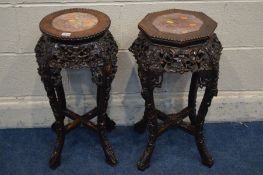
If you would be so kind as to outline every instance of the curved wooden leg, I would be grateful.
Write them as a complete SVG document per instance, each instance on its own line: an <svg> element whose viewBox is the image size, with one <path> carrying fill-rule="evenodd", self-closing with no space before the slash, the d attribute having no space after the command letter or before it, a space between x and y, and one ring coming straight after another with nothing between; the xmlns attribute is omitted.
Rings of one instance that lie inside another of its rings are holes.
<svg viewBox="0 0 263 175"><path fill-rule="evenodd" d="M57 138L56 141L52 154L49 160L49 164L50 168L54 169L58 167L60 165L61 159L61 153L63 148L65 136L64 127L64 120L65 116L64 116L62 111L66 104L64 91L60 74L60 70L59 69L55 70L47 69L40 73L47 95L49 99L50 105L52 109L56 122L52 125L52 129L56 131Z"/></svg>
<svg viewBox="0 0 263 175"><path fill-rule="evenodd" d="M106 162L111 165L113 166L117 164L117 159L109 142L106 136L106 132L107 126L109 123L107 123L107 116L106 112L108 103L110 89L111 84L110 86L111 81L107 80L107 77L103 77L103 81L101 85L98 85L97 93L97 97L98 115L98 120L97 118L98 124L98 130L101 143L102 147L106 157Z"/></svg>
<svg viewBox="0 0 263 175"><path fill-rule="evenodd" d="M196 131L195 132L195 138L196 144L200 154L202 161L203 164L209 167L211 167L214 163L214 161L205 144L203 132L203 128L206 114L207 114L209 106L210 106L213 98L217 93L217 79L218 73L217 71L213 71L212 73L211 71L211 78L205 90L205 93L202 101L197 115L197 119L195 127Z"/></svg>
<svg viewBox="0 0 263 175"><path fill-rule="evenodd" d="M97 105L100 100L100 94L103 89L104 88L106 88L108 95L104 97L106 101L108 101L110 91L111 87L111 83L114 77L115 73L113 71L109 72L106 72L112 75L108 77L104 80L106 84L104 85L105 87L103 87L100 85L98 85L97 96L96 101L97 99ZM105 122L105 126L107 131L110 132L114 129L116 128L116 123L111 119L109 117L107 113L105 113L106 117ZM96 75L100 74L96 72L96 68L95 70L90 70L93 71L93 77L96 73ZM107 104L108 102L106 102L106 107L105 107L107 111ZM99 77L102 79L101 74ZM108 88L107 88L106 87L108 86ZM100 90L98 89L101 88ZM104 93L103 91L102 93Z"/></svg>
<svg viewBox="0 0 263 175"><path fill-rule="evenodd" d="M150 166L150 161L154 150L155 144L158 134L157 115L155 109L153 93L153 87L146 87L148 88L143 87L142 95L145 100L145 117L147 118L148 124L149 136L147 145L145 150L143 154L137 164L137 168L140 170L144 170Z"/></svg>
<svg viewBox="0 0 263 175"><path fill-rule="evenodd" d="M60 110L63 111L66 109L66 101L65 94L63 86L62 81L60 82L55 87L55 91L57 95L57 99ZM55 133L58 127L59 128L58 124L59 126L58 122L54 122L51 126L51 128ZM65 118L64 115L63 118ZM60 74L59 75L60 77Z"/></svg>
<svg viewBox="0 0 263 175"><path fill-rule="evenodd" d="M196 102L198 87L198 73L196 72L195 71L192 75L190 87L188 98L188 108L191 109L189 115L190 120L192 125L194 125L196 122Z"/></svg>
<svg viewBox="0 0 263 175"><path fill-rule="evenodd" d="M210 95L210 89L208 88L206 88L205 94L203 99L201 103L197 118L195 136L196 144L198 148L203 164L204 164L210 167L213 165L213 159L211 155L209 153L205 144L203 133L203 128L205 116L211 103L213 96Z"/></svg>
<svg viewBox="0 0 263 175"><path fill-rule="evenodd" d="M61 154L63 149L65 136L64 129L64 123L62 122L56 122L56 127L57 125L56 131L57 137L55 145L50 158L49 161L49 167L52 169L56 169L59 165L60 167L61 161Z"/></svg>
<svg viewBox="0 0 263 175"><path fill-rule="evenodd" d="M143 118L139 121L140 122L135 123L134 127L135 131L139 133L143 133L146 130L147 124L148 123L153 121L149 121L149 111L147 108L147 104L153 104L154 112L156 116L156 124L157 122L157 116L154 105L153 95L153 91L155 87L160 87L162 83L162 77L163 79L162 73L151 72L151 71L148 72L142 69L141 65L139 63L138 72L138 73L142 87L142 92L141 94L145 101L145 109ZM159 117L162 118L162 116Z"/></svg>

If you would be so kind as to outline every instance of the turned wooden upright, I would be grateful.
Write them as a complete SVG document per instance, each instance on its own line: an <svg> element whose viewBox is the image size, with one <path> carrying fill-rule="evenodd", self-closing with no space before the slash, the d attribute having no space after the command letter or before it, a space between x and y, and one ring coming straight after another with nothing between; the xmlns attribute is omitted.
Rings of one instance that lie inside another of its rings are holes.
<svg viewBox="0 0 263 175"><path fill-rule="evenodd" d="M172 9L148 14L139 24L140 34L129 49L134 55L138 65L138 72L142 87L142 96L145 101L145 112L142 120L135 124L135 129L139 132L143 132L148 124L149 136L146 148L137 165L139 170L143 170L149 167L150 161L155 145L156 139L169 128L173 126L179 127L191 134L195 136L196 144L200 154L203 164L211 167L213 164L213 159L206 147L203 134L203 127L208 108L211 104L212 98L217 95L218 90L217 85L219 73L219 61L222 47L214 31L217 25L216 22L201 12L188 11L184 10ZM166 114L155 108L153 92L155 87L161 87L164 72L174 72L182 74L189 71L192 71L192 76L188 101L188 106L181 111L175 114ZM197 114L196 111L196 100L198 87L206 87L203 99ZM189 117L191 123L187 123L182 119ZM158 124L157 119L161 119L164 123Z"/></svg>
<svg viewBox="0 0 263 175"><path fill-rule="evenodd" d="M113 79L117 70L116 64L117 60L116 56L118 49L113 37L109 31L110 21L109 17L105 14L96 10L86 9L69 9L55 12L44 17L40 23L40 28L42 35L37 44L35 50L38 65L39 65L38 71L45 88L56 122L51 126L57 135L56 143L49 162L50 168L55 168L60 165L60 160L64 142L65 134L82 124L87 127L98 132L103 150L105 154L107 162L111 165L115 165L117 161L111 146L106 137L106 130L110 131L115 128L115 123L108 117L106 113L111 85ZM93 82L97 84L97 106L87 113L81 116L68 109L66 105L65 95L62 83L62 78L60 72L62 68L71 69L86 68L90 68ZM64 126L64 120L66 116L74 121ZM89 121L97 115L97 124Z"/></svg>

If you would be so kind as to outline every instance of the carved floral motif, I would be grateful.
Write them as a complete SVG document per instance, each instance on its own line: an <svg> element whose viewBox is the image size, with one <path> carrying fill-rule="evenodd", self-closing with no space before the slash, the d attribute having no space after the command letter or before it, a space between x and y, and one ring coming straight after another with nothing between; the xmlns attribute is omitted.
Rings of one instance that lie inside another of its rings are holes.
<svg viewBox="0 0 263 175"><path fill-rule="evenodd" d="M110 32L106 32L103 37L93 41L89 42L79 42L71 44L54 40L46 36L42 36L39 40L35 50L36 55L39 66L39 72L44 71L43 69L48 68L46 67L53 68L68 68L73 69L86 68L90 68L92 75L93 80L96 84L101 83L102 69L105 65L109 65L115 74L117 70L116 62L117 64L117 59L116 55L118 51L117 45Z"/></svg>
<svg viewBox="0 0 263 175"><path fill-rule="evenodd" d="M138 64L138 73L142 87L142 96L145 101L145 112L142 120L135 124L135 129L139 132L143 132L147 125L149 132L148 143L145 150L137 164L138 170L144 170L150 166L150 162L158 135L168 128L175 125L183 128L188 132L195 136L196 144L203 162L206 165L210 167L213 165L213 159L206 147L203 134L203 126L208 109L211 104L213 97L217 95L217 85L219 73L219 61L222 49L221 43L219 41L215 33L207 41L196 43L183 47L179 47L168 45L159 45L155 44L141 32L130 48L130 51L133 53ZM193 72L188 99L188 107L176 114L167 115L155 108L154 101L153 91L155 87L160 87L162 83L163 73L166 72L177 72L182 74L189 71ZM198 86L202 88L205 86L205 92L201 104L197 113L196 112L196 101ZM189 116L191 124L184 123L184 117ZM158 118L164 121L162 124L158 124L157 120Z"/></svg>
<svg viewBox="0 0 263 175"><path fill-rule="evenodd" d="M156 76L155 86L160 86L163 72L177 72L182 74L189 71L196 72L206 71L211 70L219 70L219 61L222 49L221 43L219 41L216 35L217 34L213 34L210 39L202 43L184 47L179 47L162 45L154 44L141 32L130 48L129 50L133 53L141 71L146 72L151 72L151 76ZM199 82L201 87L205 85L206 80L204 76Z"/></svg>
<svg viewBox="0 0 263 175"><path fill-rule="evenodd" d="M50 168L57 168L60 164L61 154L64 143L65 134L82 123L86 126L98 130L102 147L106 157L107 162L112 165L116 164L117 160L106 136L106 129L110 130L115 127L115 123L108 117L106 113L111 85L113 79L117 70L117 59L116 55L118 51L117 45L111 33L108 30L102 37L87 41L88 40L74 41L63 41L55 40L45 35L40 38L36 46L35 50L38 66L39 64L38 72L44 85L56 122L54 123L52 128L56 129L57 136L56 143L49 162ZM65 95L62 82L62 78L60 73L62 68L78 69L79 68L90 68L93 80L97 85L97 101L96 114L92 118L96 116L98 117L97 121L97 125L93 124L92 122L83 120L83 116L90 115L89 113L95 113L91 111L81 116L72 112L67 109ZM64 127L64 122L65 116L75 120Z"/></svg>

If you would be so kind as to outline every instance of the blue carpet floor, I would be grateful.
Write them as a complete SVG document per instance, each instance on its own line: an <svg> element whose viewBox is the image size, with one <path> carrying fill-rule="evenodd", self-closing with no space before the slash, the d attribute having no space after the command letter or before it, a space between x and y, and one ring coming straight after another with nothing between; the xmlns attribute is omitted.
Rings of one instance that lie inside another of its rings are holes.
<svg viewBox="0 0 263 175"><path fill-rule="evenodd" d="M194 142L194 138L178 129L172 129L165 133L158 139L156 148L152 158L151 167L142 173L136 169L136 163L142 152L146 143L147 133L140 135L134 132L132 127L119 127L109 134L109 138L118 157L120 163L115 167L111 167L104 162L104 155L100 146L97 134L92 131L82 128L77 129L66 136L66 140L62 156L62 164L57 170L50 170L47 163L49 155L52 150L55 137L54 133L49 129L12 129L0 130L0 174L5 175L102 175L193 175L263 175L263 122L252 122L250 123L242 123L206 124L205 129L205 133L207 140L207 145L215 160L215 165L211 168L207 168L200 163L200 158Z"/></svg>

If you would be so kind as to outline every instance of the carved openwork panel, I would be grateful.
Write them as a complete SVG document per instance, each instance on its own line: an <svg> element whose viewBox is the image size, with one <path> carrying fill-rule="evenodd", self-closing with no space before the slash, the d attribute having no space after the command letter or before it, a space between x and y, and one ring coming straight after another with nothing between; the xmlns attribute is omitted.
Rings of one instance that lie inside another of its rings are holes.
<svg viewBox="0 0 263 175"><path fill-rule="evenodd" d="M211 167L214 163L213 158L206 147L203 134L203 129L205 118L212 101L213 97L217 95L218 90L217 85L219 74L219 63L222 47L214 31L216 27L216 22L201 12L188 11L184 10L172 9L148 14L139 24L139 28L141 31L129 50L133 53L138 64L138 73L142 87L141 95L145 101L145 109L143 117L140 121L135 124L135 129L140 133L144 132L148 127L149 135L147 145L137 164L138 170L144 170L149 167L151 158L153 153L157 138L168 129L175 126L180 128L195 136L196 144L202 160L203 164ZM190 85L188 99L188 106L176 114L167 114L157 109L154 103L154 88L161 86L164 72L174 72L182 74L189 71L193 72ZM205 86L204 96L197 111L196 107L196 103L198 88ZM184 121L185 117L189 117L191 124ZM158 119L164 122L159 123Z"/></svg>
<svg viewBox="0 0 263 175"><path fill-rule="evenodd" d="M134 42L130 48L130 50L134 55L137 62L143 73L144 72L150 72L154 75L158 76L162 76L163 72L176 72L182 74L189 71L194 72L201 71L205 72L211 70L219 70L219 61L222 49L221 43L219 41L216 35L217 34L213 34L210 39L203 43L195 44L189 46L183 47L179 47L163 45L154 44L141 32L138 37ZM204 86L207 78L202 78L200 81L200 86ZM156 78L160 83L162 82L157 78Z"/></svg>
<svg viewBox="0 0 263 175"><path fill-rule="evenodd" d="M52 13L43 18L40 24L40 29L43 34L36 45L35 50L38 66L38 72L44 85L50 104L52 110L56 121L51 128L56 132L57 137L56 142L49 161L50 168L55 169L60 165L65 136L69 132L81 125L96 131L99 135L100 140L105 156L107 163L113 166L117 164L117 159L109 142L106 135L106 131L110 131L115 128L115 122L110 119L106 113L110 94L111 84L117 70L117 59L116 55L118 51L117 45L108 29L110 25L110 19L106 14L92 9L67 9ZM88 112L82 115L76 113L67 108L65 94L62 81L61 68L77 69L82 68L90 68L92 75L92 79L97 85L97 90L96 107ZM66 116L74 121L67 124L63 124ZM89 121L97 116L97 123Z"/></svg>
<svg viewBox="0 0 263 175"><path fill-rule="evenodd" d="M92 73L93 79L96 83L100 82L102 74L103 73L102 68L106 66L110 66L110 68L113 74L117 71L117 65L116 67L117 59L116 55L118 51L117 45L113 37L110 32L106 32L104 36L96 40L91 41L87 42L84 41L70 44L68 43L55 40L52 39L47 36L43 35L40 39L35 49L37 60L40 69L51 68L68 68L73 69L86 68L90 68Z"/></svg>

